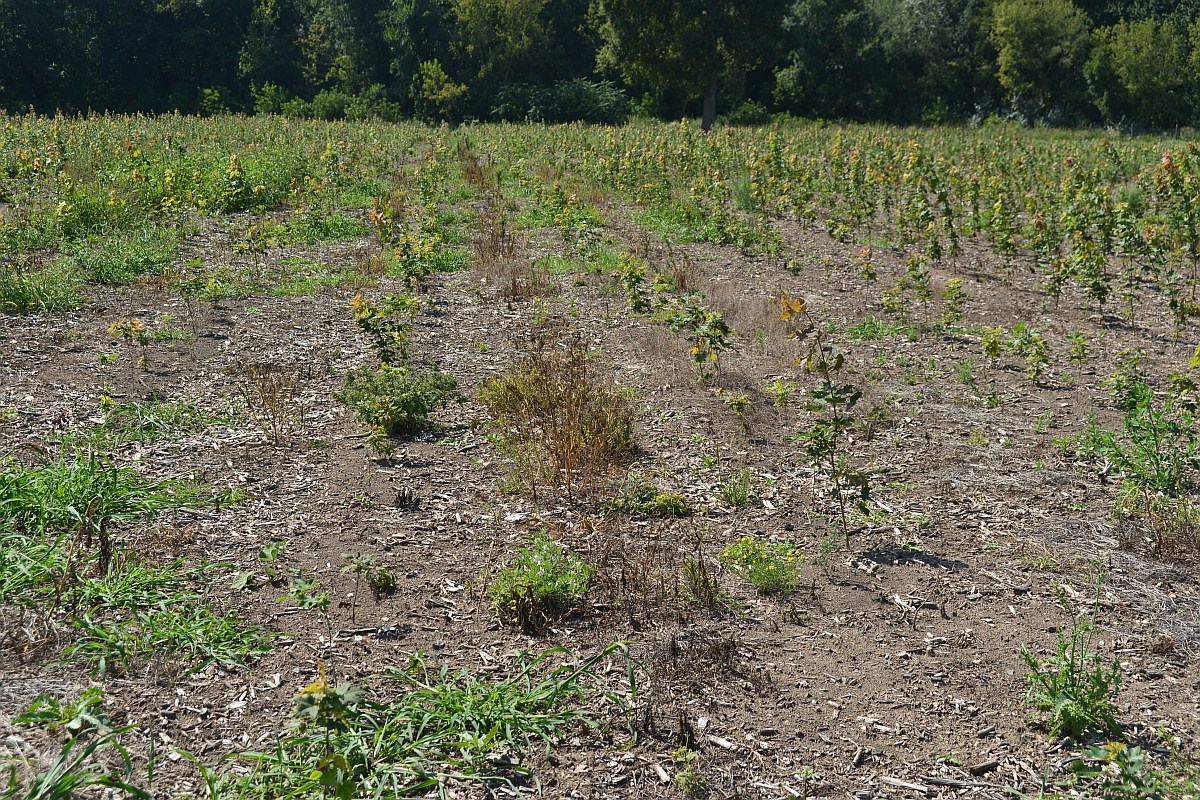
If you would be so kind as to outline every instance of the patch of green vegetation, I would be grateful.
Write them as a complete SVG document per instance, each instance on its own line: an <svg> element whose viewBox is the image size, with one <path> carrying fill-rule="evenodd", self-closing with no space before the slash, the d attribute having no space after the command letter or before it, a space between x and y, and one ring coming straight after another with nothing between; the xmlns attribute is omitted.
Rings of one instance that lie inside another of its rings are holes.
<svg viewBox="0 0 1200 800"><path fill-rule="evenodd" d="M382 365L377 368L363 367L348 371L342 390L334 393L334 397L351 408L363 425L389 436L411 433L426 427L429 414L461 398L454 377L437 371L421 372L405 366Z"/></svg>
<svg viewBox="0 0 1200 800"><path fill-rule="evenodd" d="M592 572L588 565L553 539L543 530L532 535L525 546L519 550L511 565L497 572L487 589L493 607L504 621L516 623L528 628L539 628L554 615L565 612L577 604L586 593Z"/></svg>
<svg viewBox="0 0 1200 800"><path fill-rule="evenodd" d="M733 244L751 252L773 252L779 249L778 234L769 228L752 222L731 211L717 206L705 207L689 202L674 202L669 204L641 210L633 215L633 221L672 243L687 243L704 242L716 244Z"/></svg>
<svg viewBox="0 0 1200 800"><path fill-rule="evenodd" d="M61 267L43 267L34 265L29 262L20 263L0 257L0 313L26 314L72 310L84 304L85 299L79 290L80 281L77 275Z"/></svg>
<svg viewBox="0 0 1200 800"><path fill-rule="evenodd" d="M743 467L734 470L720 488L718 494L721 500L728 506L732 508L741 508L749 503L752 493L752 474L748 468Z"/></svg>
<svg viewBox="0 0 1200 800"><path fill-rule="evenodd" d="M387 186L381 181L372 179L364 179L360 178L350 185L342 187L334 196L332 202L336 207L361 209L370 208L377 199L388 194Z"/></svg>
<svg viewBox="0 0 1200 800"><path fill-rule="evenodd" d="M90 283L108 285L124 285L143 275L160 275L168 271L179 254L179 237L176 231L158 228L149 228L124 233L89 238L70 250L63 258L64 264L77 271Z"/></svg>
<svg viewBox="0 0 1200 800"><path fill-rule="evenodd" d="M5 524L27 535L74 532L83 524L96 530L109 523L123 523L152 517L172 508L220 503L222 498L204 487L182 480L147 480L131 468L118 466L109 458L87 451L71 453L65 452L59 457L47 459L35 466L27 466L14 460L0 463L0 506Z"/></svg>
<svg viewBox="0 0 1200 800"><path fill-rule="evenodd" d="M81 435L100 449L107 449L116 444L133 441L145 442L172 439L191 434L202 432L212 425L230 421L230 416L208 411L191 401L166 401L142 403L136 402L119 403L107 396L101 396L102 421L97 427Z"/></svg>
<svg viewBox="0 0 1200 800"><path fill-rule="evenodd" d="M187 675L214 663L232 669L243 668L252 660L270 651L272 638L266 631L245 625L235 613L218 613L203 605L201 596L194 595L176 598L174 605L148 609L134 609L128 618L94 620L87 613L72 624L80 630L80 636L64 651L63 660L84 662L97 677L105 678L130 673L162 654L191 664Z"/></svg>
<svg viewBox="0 0 1200 800"><path fill-rule="evenodd" d="M845 333L848 340L857 344L867 340L874 340L898 336L903 336L910 339L915 338L917 329L913 326L874 317L868 317L857 325L846 329Z"/></svg>
<svg viewBox="0 0 1200 800"><path fill-rule="evenodd" d="M582 265L579 261L559 255L549 255L537 259L534 265L535 269L539 269L550 275L564 275L578 270Z"/></svg>
<svg viewBox="0 0 1200 800"><path fill-rule="evenodd" d="M605 503L605 510L631 514L642 514L652 517L681 517L690 515L692 510L686 500L681 494L661 489L652 482L635 479L626 486L620 497Z"/></svg>
<svg viewBox="0 0 1200 800"><path fill-rule="evenodd" d="M455 272L464 269L470 260L470 252L464 247L445 247L439 246L431 252L418 257L400 257L388 267L388 276L403 278L415 283L432 274Z"/></svg>
<svg viewBox="0 0 1200 800"><path fill-rule="evenodd" d="M763 594L790 594L799 587L800 572L804 562L804 555L795 544L788 542L765 542L754 537L746 536L726 548L720 558Z"/></svg>
<svg viewBox="0 0 1200 800"><path fill-rule="evenodd" d="M204 568L188 568L181 561L165 566L147 562L122 538L128 524L152 519L167 511L185 506L215 505L236 499L191 482L145 479L132 469L117 466L109 459L94 453L65 453L32 466L11 459L0 466L0 603L65 612L65 622L83 631L62 657L86 662L100 676L128 670L158 654L191 663L195 669L213 662L240 667L270 648L268 635L241 623L234 615L214 613L194 586L205 583Z"/></svg>
<svg viewBox="0 0 1200 800"><path fill-rule="evenodd" d="M585 661L558 647L531 658L522 655L512 676L490 682L465 671L430 667L421 653L413 656L406 668L393 668L383 675L396 685L391 701L374 691L348 683L332 686L322 675L297 695L288 723L289 734L269 751L241 754L249 769L205 771L215 788L214 795L261 800L286 797L397 797L444 792L447 782L487 787L506 786L515 790L535 777L526 765L573 731L602 727L595 708L600 704L626 714L636 697L636 683L626 648L614 643ZM630 692L603 689L603 667L614 660L625 661ZM496 759L497 752L510 758Z"/></svg>
<svg viewBox="0 0 1200 800"><path fill-rule="evenodd" d="M331 265L301 257L290 257L282 260L274 271L253 267L246 267L236 271L227 268L197 273L181 282L180 289L183 294L210 300L223 299L237 299L260 295L284 297L304 296L314 294L327 287L355 287L375 282L373 278L359 274L353 268Z"/></svg>
<svg viewBox="0 0 1200 800"><path fill-rule="evenodd" d="M586 250L583 254L583 267L584 271L592 274L607 275L614 273L621 265L621 255L616 249L600 244Z"/></svg>
<svg viewBox="0 0 1200 800"><path fill-rule="evenodd" d="M1113 800L1170 800L1200 796L1200 767L1184 758L1178 751L1177 741L1165 758L1139 746L1116 741L1085 747L1080 757L1072 762L1070 767L1075 779L1068 782L1068 788L1074 788L1073 797L1080 787L1090 796Z"/></svg>
<svg viewBox="0 0 1200 800"><path fill-rule="evenodd" d="M133 759L117 737L130 728L100 731L87 731L80 735L70 737L54 757L45 762L28 760L22 755L8 763L7 785L0 789L0 797L27 800L46 800L108 794L138 798L151 797L146 791L135 784Z"/></svg>
<svg viewBox="0 0 1200 800"><path fill-rule="evenodd" d="M444 243L451 245L468 245L471 241L470 223L475 219L475 213L468 209L451 208L439 210L435 218L436 226Z"/></svg>
<svg viewBox="0 0 1200 800"><path fill-rule="evenodd" d="M313 210L297 215L288 221L281 234L280 243L315 244L330 242L352 240L366 236L370 229L367 224L346 214L339 212L330 213L319 210Z"/></svg>

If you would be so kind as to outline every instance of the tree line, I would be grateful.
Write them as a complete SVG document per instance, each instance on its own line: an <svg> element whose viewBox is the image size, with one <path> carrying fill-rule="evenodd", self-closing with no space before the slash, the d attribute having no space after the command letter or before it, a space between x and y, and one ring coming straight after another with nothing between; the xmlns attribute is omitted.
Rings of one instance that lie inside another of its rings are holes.
<svg viewBox="0 0 1200 800"><path fill-rule="evenodd" d="M400 118L620 122L632 114L672 118L700 112L710 124L719 107L731 122L758 123L779 112L813 118L937 124L996 115L1057 124L1108 124L1134 130L1194 125L1200 116L1200 0L0 0L0 107L6 110L218 113L226 111L267 112L326 118Z"/></svg>

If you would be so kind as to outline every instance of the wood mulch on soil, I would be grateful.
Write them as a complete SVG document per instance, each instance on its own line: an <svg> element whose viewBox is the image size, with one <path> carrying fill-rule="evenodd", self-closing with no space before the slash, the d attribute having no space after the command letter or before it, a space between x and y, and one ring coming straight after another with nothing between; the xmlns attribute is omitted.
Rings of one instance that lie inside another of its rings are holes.
<svg viewBox="0 0 1200 800"><path fill-rule="evenodd" d="M1059 598L1097 618L1097 651L1122 663L1119 718L1135 741L1165 727L1186 744L1200 740L1200 590L1190 555L1168 560L1124 546L1111 510L1117 485L1052 443L1082 430L1089 413L1111 429L1121 418L1102 385L1120 351L1143 347L1149 372L1162 375L1187 362L1195 343L1173 332L1164 309L1146 306L1133 326L1093 314L1078 297L1044 308L1027 274L996 277L989 257L969 253L933 271L935 292L956 272L969 296L964 324L1008 326L1024 321L1051 337L1054 367L1035 385L1012 354L990 366L973 333L951 331L850 342L839 334L852 382L865 389L846 451L847 461L872 475L877 514L854 518L848 549L830 512L827 479L809 464L793 435L813 421L801 398L814 380L792 365L800 352L779 319L778 291L807 299L815 319L840 331L880 312L879 294L904 268L902 255L877 249L879 282L863 281L852 264L858 249L790 226L784 233L801 258L797 275L771 260L709 245L659 246L650 256L685 264L687 279L740 332L717 377L701 382L682 336L628 311L621 287L604 275L560 274L546 297L507 299L476 269L431 278L411 338L414 360L455 375L467 401L435 414L436 429L398 442L394 458L377 458L349 412L331 397L346 370L372 359L341 289L310 296L185 302L150 285L103 291L80 313L0 317L0 406L19 410L0 424L1 452L97 418L103 393L119 401L189 400L211 409L234 409L249 390L247 368L271 364L293 376L295 395L283 421L295 430L286 445L272 445L250 413L178 440L128 445L115 455L157 477L193 477L246 492L238 506L181 513L140 534L139 550L160 560L191 556L222 564L204 591L212 602L282 635L276 647L246 674L211 667L187 675L167 656L107 682L105 709L115 724L137 724L142 744L184 748L207 762L272 743L297 692L315 678L320 660L332 680L361 682L423 650L431 663L502 675L518 653L560 646L584 655L625 640L642 667L636 745L614 724L611 742L584 730L543 757L527 753L547 797L591 798L678 795L676 749L690 746L712 797L1004 797L1008 787L1032 794L1062 776L1070 751L1029 725L1023 648L1045 653L1072 623ZM601 373L637 392L639 452L629 469L683 495L702 515L667 521L600 513L599 502L505 494L508 467L491 443L478 389L520 355L535 327L552 323L582 337L601 354ZM500 624L483 589L530 532L544 528L597 567L590 603L534 636ZM717 561L721 551L745 534L797 542L807 555L803 588L788 598L762 597ZM302 568L335 598L327 615L281 603L279 587L233 592L234 572L259 569L259 548L285 538L283 568ZM78 666L40 667L46 652L25 660L10 652L0 670L0 720L12 717L42 691L72 694L91 680ZM152 344L144 372L106 331L118 318L167 316L196 333L192 341ZM696 537L726 596L713 610L682 602L676 592L681 566L696 553ZM343 553L373 554L397 575L397 592L375 599L341 571ZM731 509L720 498L721 486L741 467L752 475L750 503ZM365 242L268 254L351 260L374 245ZM1080 369L1066 363L1062 342L1075 329L1092 338L1095 352ZM791 406L777 409L763 387L778 376L798 384ZM639 235L609 208L610 235L631 248ZM751 400L744 423L724 405L716 387ZM198 779L177 761L167 778L198 791ZM530 246L541 252L562 247L548 232Z"/></svg>

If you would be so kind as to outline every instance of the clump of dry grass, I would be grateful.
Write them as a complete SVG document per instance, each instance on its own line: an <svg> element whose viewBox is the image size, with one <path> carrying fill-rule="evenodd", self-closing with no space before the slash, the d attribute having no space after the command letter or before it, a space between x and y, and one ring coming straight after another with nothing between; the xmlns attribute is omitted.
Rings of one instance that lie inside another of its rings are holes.
<svg viewBox="0 0 1200 800"><path fill-rule="evenodd" d="M544 331L537 333L527 354L482 388L481 397L491 414L504 451L513 460L515 483L537 498L539 491L561 488L569 499L602 483L612 470L628 458L636 448L633 426L634 409L630 396L595 375L594 358L583 341L575 336L560 340Z"/></svg>

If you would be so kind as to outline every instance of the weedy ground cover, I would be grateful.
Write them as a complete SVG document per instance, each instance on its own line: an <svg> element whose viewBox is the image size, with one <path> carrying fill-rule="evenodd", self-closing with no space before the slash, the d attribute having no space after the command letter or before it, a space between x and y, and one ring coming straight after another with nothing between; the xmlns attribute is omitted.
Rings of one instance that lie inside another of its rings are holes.
<svg viewBox="0 0 1200 800"><path fill-rule="evenodd" d="M685 517L691 514L692 510L687 501L680 493L662 489L653 482L633 475L626 482L619 496L604 503L604 509L611 511L629 514L642 514L652 517Z"/></svg>
<svg viewBox="0 0 1200 800"><path fill-rule="evenodd" d="M750 537L743 537L722 552L721 558L745 580L763 594L789 594L799 587L800 574L805 558L794 544L783 542L763 542Z"/></svg>
<svg viewBox="0 0 1200 800"><path fill-rule="evenodd" d="M450 781L489 787L537 787L534 765L540 753L567 734L601 726L596 710L586 704L597 700L620 713L630 707L637 697L631 661L622 645L611 645L585 660L556 647L519 661L511 677L491 682L466 672L430 666L423 654L414 655L405 668L393 668L383 675L373 691L347 683L333 686L322 676L296 695L289 721L289 736L280 738L274 750L241 756L252 768L241 778L228 773L209 784L215 797L301 797L329 791L343 797L366 793L402 795L420 791L444 794ZM598 673L610 660L626 660L630 682L627 692L607 690Z"/></svg>
<svg viewBox="0 0 1200 800"><path fill-rule="evenodd" d="M230 501L205 487L176 480L147 480L131 468L118 466L110 459L88 451L64 451L56 457L31 466L14 459L0 467L0 605L25 606L79 632L62 654L63 659L82 661L101 676L127 671L153 658L169 657L197 668L213 661L229 666L241 666L270 649L269 637L231 614L215 614L195 587L205 579L204 570L186 567L183 562L161 565L146 561L127 543L124 531L132 524L147 521L181 507L199 508Z"/></svg>
<svg viewBox="0 0 1200 800"><path fill-rule="evenodd" d="M180 233L174 229L150 228L115 236L99 237L79 243L75 248L64 255L65 268L78 271L89 284L120 285L146 275L162 275L173 266L179 253Z"/></svg>
<svg viewBox="0 0 1200 800"><path fill-rule="evenodd" d="M499 570L490 580L487 589L493 607L503 620L536 630L579 603L586 593L591 577L591 569L582 559L551 538L546 531L540 531L531 537L525 545L518 550L511 566Z"/></svg>
<svg viewBox="0 0 1200 800"><path fill-rule="evenodd" d="M78 280L70 273L54 267L46 267L28 261L22 262L0 258L0 312L21 314L71 310L83 304L84 298L78 288Z"/></svg>

